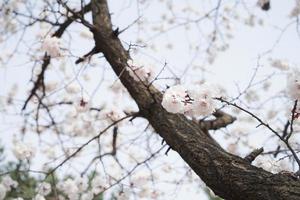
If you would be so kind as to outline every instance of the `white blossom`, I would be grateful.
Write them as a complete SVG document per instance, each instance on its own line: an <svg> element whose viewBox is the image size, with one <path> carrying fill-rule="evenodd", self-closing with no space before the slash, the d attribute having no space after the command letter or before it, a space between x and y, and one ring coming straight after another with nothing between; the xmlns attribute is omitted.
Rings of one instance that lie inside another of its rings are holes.
<svg viewBox="0 0 300 200"><path fill-rule="evenodd" d="M50 159L55 159L56 157L56 149L51 147L47 147L47 148L43 150L44 155L48 157Z"/></svg>
<svg viewBox="0 0 300 200"><path fill-rule="evenodd" d="M168 88L163 96L162 105L168 112L175 113L183 113L193 117L204 116L211 114L215 110L215 106L213 100L213 89L206 84L202 84L201 86L188 90L182 86L178 85Z"/></svg>
<svg viewBox="0 0 300 200"><path fill-rule="evenodd" d="M47 36L44 40L42 44L42 50L46 51L46 53L52 57L57 57L61 56L61 39L60 39L56 37L51 37Z"/></svg>
<svg viewBox="0 0 300 200"><path fill-rule="evenodd" d="M139 186L141 186L147 184L148 180L149 181L146 175L140 175L136 177L134 177L132 181L133 181L134 185Z"/></svg>
<svg viewBox="0 0 300 200"><path fill-rule="evenodd" d="M18 182L13 180L9 175L7 175L3 177L2 180L1 184L5 186L7 191L10 191L12 187L13 188L16 188L18 186Z"/></svg>
<svg viewBox="0 0 300 200"><path fill-rule="evenodd" d="M80 177L80 179L79 177L76 181L78 188L79 192L83 192L87 190L88 188L88 180L85 178Z"/></svg>
<svg viewBox="0 0 300 200"><path fill-rule="evenodd" d="M87 39L93 39L93 33L87 29L85 29L81 31L80 34L81 37Z"/></svg>
<svg viewBox="0 0 300 200"><path fill-rule="evenodd" d="M295 69L288 73L287 78L287 92L289 96L290 96L293 101L295 100L299 100L300 102L300 71Z"/></svg>
<svg viewBox="0 0 300 200"><path fill-rule="evenodd" d="M7 190L5 186L2 184L0 184L0 200L4 200L6 195Z"/></svg>
<svg viewBox="0 0 300 200"><path fill-rule="evenodd" d="M94 177L91 183L92 188L92 192L96 195L100 193L105 189L106 185L103 178L99 176L95 176L97 177Z"/></svg>
<svg viewBox="0 0 300 200"><path fill-rule="evenodd" d="M251 14L250 16L249 14L249 17L245 19L244 23L246 24L244 25L247 25L251 27L255 26L255 16Z"/></svg>
<svg viewBox="0 0 300 200"><path fill-rule="evenodd" d="M269 60L271 61L271 66L273 67L284 71L289 70L289 64L285 61L284 61L277 59L273 59Z"/></svg>
<svg viewBox="0 0 300 200"><path fill-rule="evenodd" d="M76 103L75 101L75 106L77 113L81 113L86 112L90 109L90 104L88 99L86 98L81 97Z"/></svg>
<svg viewBox="0 0 300 200"><path fill-rule="evenodd" d="M295 6L290 13L290 17L297 17L300 13L300 1L298 0L295 1L296 5Z"/></svg>
<svg viewBox="0 0 300 200"><path fill-rule="evenodd" d="M141 198L146 198L150 196L151 195L150 192L149 188L144 187L139 191L138 196Z"/></svg>
<svg viewBox="0 0 300 200"><path fill-rule="evenodd" d="M149 81L154 78L154 73L153 68L152 68L147 65L143 65L136 63L133 62L133 60L128 60L127 64L128 64L129 67L127 69L129 72L130 76L132 76L133 77L135 81Z"/></svg>
<svg viewBox="0 0 300 200"><path fill-rule="evenodd" d="M213 100L213 94L211 89L206 85L201 85L200 87L191 91L189 91L190 96L193 100L191 104L189 104L189 109L187 109L186 113L192 116L196 116L195 117L202 115L200 116L206 116L213 113L215 109L215 106Z"/></svg>
<svg viewBox="0 0 300 200"><path fill-rule="evenodd" d="M112 107L107 108L103 111L103 115L106 120L108 120L109 123L112 123L117 121L123 118L124 116L125 118L125 113L120 109L114 106L110 106Z"/></svg>
<svg viewBox="0 0 300 200"><path fill-rule="evenodd" d="M38 194L31 200L46 200L44 196L39 194Z"/></svg>
<svg viewBox="0 0 300 200"><path fill-rule="evenodd" d="M38 185L36 189L36 192L41 195L44 196L48 196L46 195L50 194L51 190L51 186L50 184L46 182L43 182L39 184Z"/></svg>
<svg viewBox="0 0 300 200"><path fill-rule="evenodd" d="M68 178L68 179L63 182L62 181L59 185L59 187L68 197L68 198L73 200L78 199L79 194L79 190L76 182L72 179Z"/></svg>
<svg viewBox="0 0 300 200"><path fill-rule="evenodd" d="M14 143L13 152L17 159L22 160L26 159L30 159L35 155L35 151L33 147L32 148L31 144L27 144L23 142L19 141L17 141Z"/></svg>
<svg viewBox="0 0 300 200"><path fill-rule="evenodd" d="M80 92L81 89L79 85L77 84L71 84L69 85L65 88L67 93L71 94L75 94Z"/></svg>
<svg viewBox="0 0 300 200"><path fill-rule="evenodd" d="M115 194L116 199L119 200L128 200L130 197L130 190L128 189L122 189L122 191L119 191L119 192Z"/></svg>
<svg viewBox="0 0 300 200"><path fill-rule="evenodd" d="M82 193L81 200L93 200L94 196L93 192L89 191L90 192L87 192L83 194Z"/></svg>
<svg viewBox="0 0 300 200"><path fill-rule="evenodd" d="M280 171L280 167L279 163L275 162L277 161L275 160L269 156L259 156L259 157L255 159L254 164L255 166L260 167L267 171L274 173L278 173Z"/></svg>
<svg viewBox="0 0 300 200"><path fill-rule="evenodd" d="M168 112L173 113L184 113L185 109L187 93L187 89L180 85L176 85L171 87L166 90L163 96L162 105Z"/></svg>

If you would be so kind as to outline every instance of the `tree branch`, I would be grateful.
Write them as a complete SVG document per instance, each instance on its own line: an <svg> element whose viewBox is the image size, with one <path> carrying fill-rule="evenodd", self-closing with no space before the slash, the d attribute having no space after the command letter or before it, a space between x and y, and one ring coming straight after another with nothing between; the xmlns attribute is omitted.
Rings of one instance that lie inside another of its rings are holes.
<svg viewBox="0 0 300 200"><path fill-rule="evenodd" d="M46 70L50 63L51 59L51 57L46 54L45 54L43 58L43 60L42 69L40 73L37 77L37 79L34 83L34 85L29 94L29 95L25 101L25 102L22 108L23 112L26 109L27 105L33 96L37 94L38 89L42 86L44 87L44 77ZM52 36L52 37L56 37L60 38L68 27L77 19L80 14L84 13L84 14L90 11L91 11L91 3L90 3L83 7L81 11L76 12L77 15L75 15L72 17L67 18L59 27ZM44 90L43 88L43 92L44 94Z"/></svg>
<svg viewBox="0 0 300 200"><path fill-rule="evenodd" d="M260 149L256 149L253 151L248 155L244 158L247 162L252 163L256 158L258 156L262 153L263 153L264 149L262 148L258 148Z"/></svg>
<svg viewBox="0 0 300 200"><path fill-rule="evenodd" d="M226 113L219 110L212 114L217 118L213 120L211 120L199 121L199 126L200 124L201 129L212 130L217 130L221 128L223 128L233 123L236 119L236 118Z"/></svg>

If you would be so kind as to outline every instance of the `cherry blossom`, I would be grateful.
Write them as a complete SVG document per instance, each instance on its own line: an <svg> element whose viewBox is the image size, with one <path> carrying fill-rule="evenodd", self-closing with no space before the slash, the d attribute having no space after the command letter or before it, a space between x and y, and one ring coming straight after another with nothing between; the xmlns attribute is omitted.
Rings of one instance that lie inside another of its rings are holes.
<svg viewBox="0 0 300 200"><path fill-rule="evenodd" d="M51 37L47 36L44 40L42 44L42 50L46 51L46 53L52 57L57 57L61 56L61 39L60 39L56 37Z"/></svg>
<svg viewBox="0 0 300 200"><path fill-rule="evenodd" d="M299 102L300 98L300 71L297 69L295 69L288 73L287 78L287 92L290 97L293 101L298 100Z"/></svg>
<svg viewBox="0 0 300 200"><path fill-rule="evenodd" d="M128 200L130 197L130 190L128 189L123 189L123 190L115 194L116 199L121 200Z"/></svg>
<svg viewBox="0 0 300 200"><path fill-rule="evenodd" d="M109 107L104 110L103 111L103 117L107 122L112 123L113 123L119 120L124 117L125 117L125 113L119 108L115 106L111 106Z"/></svg>
<svg viewBox="0 0 300 200"><path fill-rule="evenodd" d="M297 17L300 13L300 1L298 0L296 0L295 3L296 5L295 6L290 13L290 15L288 16L293 17Z"/></svg>
<svg viewBox="0 0 300 200"><path fill-rule="evenodd" d="M35 200L46 200L44 196L42 195L38 194L32 199Z"/></svg>
<svg viewBox="0 0 300 200"><path fill-rule="evenodd" d="M271 62L271 66L273 67L284 71L289 70L289 64L285 61L277 59L272 59L270 60Z"/></svg>
<svg viewBox="0 0 300 200"><path fill-rule="evenodd" d="M77 183L79 192L83 192L88 189L88 180L85 178L80 177L80 178L77 179L76 182Z"/></svg>
<svg viewBox="0 0 300 200"><path fill-rule="evenodd" d="M39 184L38 185L36 189L37 193L43 196L48 196L46 195L50 194L51 190L51 186L50 184L46 182L43 182Z"/></svg>
<svg viewBox="0 0 300 200"><path fill-rule="evenodd" d="M18 186L18 182L14 180L8 175L7 175L3 177L2 180L1 184L5 186L7 191L9 191L13 188L16 188Z"/></svg>
<svg viewBox="0 0 300 200"><path fill-rule="evenodd" d="M13 148L13 152L17 159L22 160L27 159L31 159L35 154L34 148L30 145L32 144L25 143L20 141L16 141Z"/></svg>
<svg viewBox="0 0 300 200"><path fill-rule="evenodd" d="M76 103L75 107L77 112L80 113L88 111L90 108L89 104L90 104L87 98L80 97L80 98Z"/></svg>
<svg viewBox="0 0 300 200"><path fill-rule="evenodd" d="M0 184L0 200L4 200L6 195L7 189L3 184Z"/></svg>
<svg viewBox="0 0 300 200"><path fill-rule="evenodd" d="M213 100L213 95L212 88L205 84L203 84L198 87L188 90L180 85L173 86L167 89L163 96L162 105L168 112L175 113L179 113L186 114L193 117L204 116L211 114L215 108Z"/></svg>
<svg viewBox="0 0 300 200"><path fill-rule="evenodd" d="M133 62L133 60L128 60L128 62L127 63L129 67L127 69L129 72L130 76L132 76L133 77L135 81L149 81L154 78L154 73L153 68L152 68L147 65L143 65Z"/></svg>
<svg viewBox="0 0 300 200"><path fill-rule="evenodd" d="M93 193L96 195L100 193L104 190L106 186L105 182L103 178L99 176L95 176L97 177L94 177L91 183Z"/></svg>
<svg viewBox="0 0 300 200"><path fill-rule="evenodd" d="M94 196L94 195L90 190L89 192L82 194L81 199L82 200L93 200Z"/></svg>
<svg viewBox="0 0 300 200"><path fill-rule="evenodd" d="M211 114L215 110L215 106L213 100L213 94L211 89L206 85L201 85L200 87L191 91L189 91L190 96L193 100L192 104L189 105L189 109L185 112L192 116L205 116Z"/></svg>
<svg viewBox="0 0 300 200"><path fill-rule="evenodd" d="M162 105L168 112L173 113L184 113L185 111L186 102L187 92L186 88L180 85L176 85L167 89L164 94L162 102Z"/></svg>

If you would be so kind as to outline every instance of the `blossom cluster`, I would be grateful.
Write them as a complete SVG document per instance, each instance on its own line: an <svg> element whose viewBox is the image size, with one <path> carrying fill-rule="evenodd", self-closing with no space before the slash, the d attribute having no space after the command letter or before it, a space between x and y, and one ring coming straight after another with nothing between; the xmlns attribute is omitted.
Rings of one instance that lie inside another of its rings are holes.
<svg viewBox="0 0 300 200"><path fill-rule="evenodd" d="M44 40L42 44L42 50L46 51L46 53L52 57L57 57L61 56L61 39L60 39L56 37L51 37L47 36Z"/></svg>
<svg viewBox="0 0 300 200"><path fill-rule="evenodd" d="M188 90L184 86L180 85L176 85L169 88L165 91L162 102L162 105L168 112L185 114L192 117L206 116L212 114L215 109L215 105L213 100L214 94L213 88L207 84L203 84L197 88L192 89Z"/></svg>
<svg viewBox="0 0 300 200"><path fill-rule="evenodd" d="M14 141L13 152L16 158L20 160L24 160L26 159L28 160L32 158L35 154L35 150L32 146L31 144L25 143L21 141Z"/></svg>
<svg viewBox="0 0 300 200"><path fill-rule="evenodd" d="M152 68L147 65L142 65L138 63L133 62L133 60L128 60L128 66L127 70L129 71L130 76L134 78L135 81L149 81L154 78L154 73L153 68Z"/></svg>
<svg viewBox="0 0 300 200"><path fill-rule="evenodd" d="M289 70L289 64L285 61L278 59L273 59L269 60L271 61L271 66L280 70L287 71L285 70Z"/></svg>
<svg viewBox="0 0 300 200"><path fill-rule="evenodd" d="M7 175L3 177L1 182L0 185L0 200L4 200L7 192L11 191L12 189L17 187L18 186L18 182L17 182L10 177L10 176Z"/></svg>
<svg viewBox="0 0 300 200"><path fill-rule="evenodd" d="M300 1L298 0L295 1L295 6L290 13L289 17L290 15L291 19L293 17L297 17L300 13Z"/></svg>
<svg viewBox="0 0 300 200"><path fill-rule="evenodd" d="M295 101L296 100L300 101L300 71L297 69L293 69L289 74L288 72L287 79L287 92L290 98Z"/></svg>
<svg viewBox="0 0 300 200"><path fill-rule="evenodd" d="M59 182L56 189L57 190L61 191L63 195L59 195L58 198L62 200L67 199L63 196L65 196L69 199L76 200L92 200L95 196L104 191L106 183L105 183L103 177L97 176L92 179L90 184L88 178L77 178L73 179L69 178ZM8 193L14 188L18 188L18 183L9 176L7 175L2 178L0 185L0 200L6 199ZM51 193L52 189L51 188L51 184L47 182L40 182L35 189L35 195L31 200L45 200L47 196ZM23 200L22 196L13 200ZM124 193L120 194L122 196L124 196ZM128 193L126 196L129 196L129 191Z"/></svg>

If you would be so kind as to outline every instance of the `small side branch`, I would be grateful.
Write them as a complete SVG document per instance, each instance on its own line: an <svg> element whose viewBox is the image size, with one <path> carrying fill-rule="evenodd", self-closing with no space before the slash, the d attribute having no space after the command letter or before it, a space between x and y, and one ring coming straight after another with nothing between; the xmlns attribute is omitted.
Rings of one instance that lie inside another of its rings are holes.
<svg viewBox="0 0 300 200"><path fill-rule="evenodd" d="M283 138L280 134L267 123L263 121L263 120L253 113L245 109L235 103L230 102L222 98L214 98L217 100L228 105L235 107L242 111L246 113L255 119L260 123L257 127L262 125L268 129L278 137L286 146L289 149L298 165L299 171L300 169L300 160L297 154L289 142L289 136L288 134L287 138ZM297 101L295 101L294 110L297 105ZM291 127L290 134L291 135L293 131L293 130ZM292 126L292 121L290 126ZM295 117L293 116L292 116L293 118ZM292 112L293 114L293 111Z"/></svg>
<svg viewBox="0 0 300 200"><path fill-rule="evenodd" d="M82 57L81 57L75 61L75 64L78 64L85 61L85 60L90 58L95 54L99 53L100 52L95 46L93 49Z"/></svg>
<svg viewBox="0 0 300 200"><path fill-rule="evenodd" d="M201 129L212 130L217 130L221 128L223 128L233 123L236 119L236 117L234 117L224 112L220 111L216 111L216 112L212 114L216 117L216 119L203 121L201 121L200 119L199 124L201 128Z"/></svg>
<svg viewBox="0 0 300 200"><path fill-rule="evenodd" d="M43 87L43 96L45 95L44 92L45 94L44 76L47 69L50 63L51 59L51 58L49 55L45 54L43 58L42 70L38 76L36 81L34 81L34 85L32 89L31 90L29 95L25 101L24 106L23 104L22 111L24 111L25 110L29 102L33 97L33 96L37 95L37 92L40 87ZM66 30L74 21L78 19L79 14L84 14L90 11L91 11L91 3L88 4L82 8L82 10L75 12L74 16L70 17L67 18L52 35L52 37L56 37L61 38L63 34Z"/></svg>
<svg viewBox="0 0 300 200"><path fill-rule="evenodd" d="M247 162L252 163L256 158L258 156L262 153L263 153L264 150L262 146L261 148L253 150L253 151L244 158Z"/></svg>

